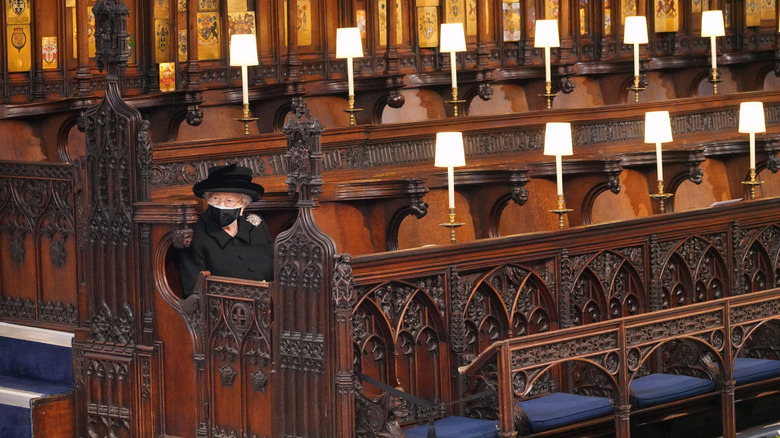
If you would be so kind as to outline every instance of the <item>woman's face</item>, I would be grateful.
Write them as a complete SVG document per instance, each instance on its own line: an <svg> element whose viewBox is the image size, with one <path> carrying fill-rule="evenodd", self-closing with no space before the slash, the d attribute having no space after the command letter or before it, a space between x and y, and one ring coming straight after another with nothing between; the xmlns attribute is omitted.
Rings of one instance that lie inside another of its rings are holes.
<svg viewBox="0 0 780 438"><path fill-rule="evenodd" d="M237 193L223 192L214 192L206 199L209 205L226 208L242 208L242 213L244 208L246 205L243 196Z"/></svg>

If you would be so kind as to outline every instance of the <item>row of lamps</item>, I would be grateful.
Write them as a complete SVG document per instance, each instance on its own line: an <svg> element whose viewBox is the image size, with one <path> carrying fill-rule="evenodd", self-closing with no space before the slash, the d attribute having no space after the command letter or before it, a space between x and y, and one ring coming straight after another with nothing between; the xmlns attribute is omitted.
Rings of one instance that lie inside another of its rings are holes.
<svg viewBox="0 0 780 438"><path fill-rule="evenodd" d="M450 242L456 243L455 229L465 224L455 222L454 181L454 167L466 166L462 132L439 132L436 136L434 166L448 168L448 199L449 221L439 225L450 229ZM574 210L566 208L563 191L562 156L573 155L571 123L565 122L548 122L545 127L544 146L543 154L547 156L555 156L556 168L557 208L549 211L558 215L560 229L564 228L564 216ZM657 192L649 196L659 202L659 212L665 213L665 200L673 195L664 191L662 144L673 141L670 116L668 111L651 111L645 113L644 142L656 145ZM762 102L741 102L740 107L738 133L749 133L749 180L742 182L750 188L749 197L755 200L755 187L763 182L756 180L755 133L766 132L764 111Z"/></svg>
<svg viewBox="0 0 780 438"><path fill-rule="evenodd" d="M449 221L440 225L450 229L451 242L455 243L455 229L464 224L455 222L454 186L454 167L466 166L462 134L458 132L441 132L436 135L435 166L448 168ZM564 228L563 218L571 209L566 208L563 193L562 156L573 155L570 123L551 122L546 124L545 134L544 155L556 157L557 208L550 211L559 215L559 227ZM670 119L668 111L654 111L645 113L645 143L656 144L657 192L650 196L659 202L659 212L665 212L665 200L673 195L664 191L662 157L662 144L673 141ZM235 34L231 36L230 66L240 66L242 71L242 90L243 118L236 119L245 124L245 134L249 135L249 123L258 119L251 116L248 100L248 85L247 66L259 65L257 53L256 38L253 34ZM742 183L749 186L749 198L755 200L755 187L764 182L756 180L755 133L766 132L763 102L744 102L740 104L739 133L749 133L749 180ZM354 108L354 90L353 59L363 55L359 28L337 28L337 58L347 58L349 108L344 110L350 114L350 125L355 125L355 112L362 110ZM454 115L458 116L458 96L455 52L466 50L462 23L448 23L441 26L440 51L450 53L452 100ZM554 94L551 89L550 48L560 46L558 33L557 20L536 20L535 47L543 47L545 51L545 95L549 110ZM634 85L632 89L638 102L638 92L644 89L639 86L639 54L638 45L648 42L645 16L626 17L624 43L634 45ZM725 35L722 10L704 11L702 18L702 37L711 37L712 63L712 80L716 94L718 81L715 37Z"/></svg>
<svg viewBox="0 0 780 438"><path fill-rule="evenodd" d="M230 55L230 66L241 66L242 74L243 117L236 120L245 123L245 134L249 135L249 123L257 119L251 116L248 103L247 67L258 65L256 38L253 34L235 34L231 36ZM348 108L343 110L349 114L350 126L356 125L355 113L362 110L355 107L353 59L363 57L362 44L359 27L337 28L336 58L347 60L348 91ZM441 25L439 52L450 54L452 100L446 102L453 105L453 116L459 117L459 105L466 101L458 99L456 52L467 51L463 23L446 23ZM551 48L560 47L560 42L557 19L535 21L534 47L544 49L545 79L545 93L540 95L546 99L547 109L551 109L553 99L556 94L552 92L551 71ZM625 20L624 44L633 44L634 62L634 82L630 90L635 93L635 102L639 101L639 92L646 89L640 86L639 63L639 44L648 44L646 16L628 16ZM713 84L713 93L717 95L717 83L720 82L717 71L716 37L725 35L725 31L722 10L711 10L702 13L701 37L711 37L711 76L710 80Z"/></svg>

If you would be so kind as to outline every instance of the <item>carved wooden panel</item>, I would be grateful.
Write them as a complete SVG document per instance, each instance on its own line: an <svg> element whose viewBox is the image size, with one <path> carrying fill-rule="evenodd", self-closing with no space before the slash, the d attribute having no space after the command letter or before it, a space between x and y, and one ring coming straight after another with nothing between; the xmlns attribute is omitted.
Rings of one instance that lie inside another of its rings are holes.
<svg viewBox="0 0 780 438"><path fill-rule="evenodd" d="M269 436L271 432L270 414L272 407L269 383L271 368L271 299L267 288L255 285L237 284L209 280L207 288L207 348L209 385L210 427L215 438L225 431L234 431L240 436ZM299 356L307 356L302 350ZM245 415L235 415L241 411Z"/></svg>
<svg viewBox="0 0 780 438"><path fill-rule="evenodd" d="M535 269L517 265L504 265L493 269L481 275L470 289L463 317L465 325L467 345L466 350L469 354L476 355L495 341L509 337L549 331L558 328L557 304L551 293L551 288ZM544 270L546 266L542 265L535 268Z"/></svg>
<svg viewBox="0 0 780 438"><path fill-rule="evenodd" d="M663 300L663 308L669 308L687 304L720 298L730 295L731 287L730 276L727 268L728 252L728 240L725 233L711 236L696 236L680 241L668 241L660 244L662 256L665 260L661 273L661 288Z"/></svg>
<svg viewBox="0 0 780 438"><path fill-rule="evenodd" d="M11 164L0 165L0 266L2 272L15 274L0 276L0 316L9 319L32 321L44 325L75 326L78 320L77 301L76 256L77 246L74 201L74 173L72 165L30 165L25 167Z"/></svg>
<svg viewBox="0 0 780 438"><path fill-rule="evenodd" d="M739 260L742 276L742 287L744 291L749 292L764 290L768 288L777 287L780 282L780 248L780 228L775 225L742 231L738 239L734 244L747 249L739 253L743 258Z"/></svg>
<svg viewBox="0 0 780 438"><path fill-rule="evenodd" d="M443 308L444 289L441 276L419 280L417 284L405 282L387 282L359 292L359 300L352 317L355 346L355 364L366 374L390 384L400 386L403 390L426 400L448 400L450 396L449 350ZM409 405L405 422L413 422L439 413L430 413L415 405ZM376 389L364 387L364 395L376 394Z"/></svg>

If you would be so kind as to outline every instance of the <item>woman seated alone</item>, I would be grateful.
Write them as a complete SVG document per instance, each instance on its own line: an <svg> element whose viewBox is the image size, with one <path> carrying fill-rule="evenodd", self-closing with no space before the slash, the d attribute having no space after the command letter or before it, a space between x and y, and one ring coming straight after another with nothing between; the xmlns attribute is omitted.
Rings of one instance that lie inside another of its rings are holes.
<svg viewBox="0 0 780 438"><path fill-rule="evenodd" d="M243 215L245 207L262 197L265 189L260 185L252 182L251 169L234 164L210 168L206 179L195 184L192 189L195 195L206 200L209 206L193 227L192 243L189 248L183 250L179 264L182 280L182 285L185 295L191 295L200 271L209 271L213 275L255 280L271 281L273 276L273 240L264 221L257 214Z"/></svg>

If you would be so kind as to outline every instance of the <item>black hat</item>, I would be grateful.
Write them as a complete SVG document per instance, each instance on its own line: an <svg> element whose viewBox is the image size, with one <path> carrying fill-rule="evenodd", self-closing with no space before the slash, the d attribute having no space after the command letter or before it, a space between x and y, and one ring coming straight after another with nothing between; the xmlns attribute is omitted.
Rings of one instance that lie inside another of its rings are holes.
<svg viewBox="0 0 780 438"><path fill-rule="evenodd" d="M205 192L224 192L244 194L249 195L253 201L259 200L262 196L264 192L263 186L252 182L252 174L251 169L233 163L229 165L210 167L208 173L208 177L193 186L193 193L198 197L202 198Z"/></svg>

